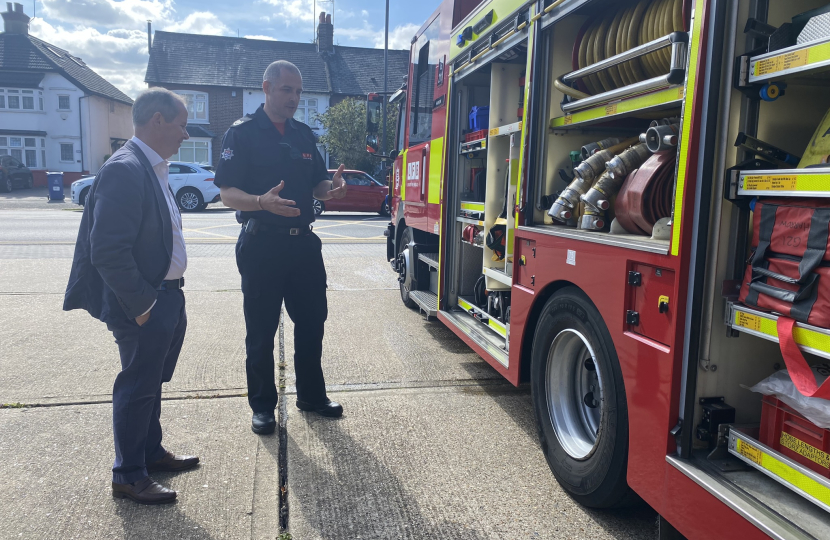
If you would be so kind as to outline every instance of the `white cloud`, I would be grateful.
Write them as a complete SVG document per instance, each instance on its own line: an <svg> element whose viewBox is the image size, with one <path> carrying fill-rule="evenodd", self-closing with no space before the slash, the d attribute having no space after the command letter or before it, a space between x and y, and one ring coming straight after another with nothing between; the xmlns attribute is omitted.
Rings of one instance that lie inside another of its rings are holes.
<svg viewBox="0 0 830 540"><path fill-rule="evenodd" d="M59 26L55 27L37 17L30 22L30 33L35 36L68 51L72 55L83 59L90 68L125 93L133 97L147 86L143 81L146 69L148 56L146 32L141 30L111 30L102 34L96 29L79 26L69 29Z"/></svg>
<svg viewBox="0 0 830 540"><path fill-rule="evenodd" d="M221 35L226 35L230 33L230 29L214 14L210 12L195 12L190 14L182 21L166 25L162 29L166 31L187 33L194 34Z"/></svg>
<svg viewBox="0 0 830 540"><path fill-rule="evenodd" d="M273 41L277 41L277 39L270 36L262 35L244 35L246 36L242 36L247 39L266 40Z"/></svg>
<svg viewBox="0 0 830 540"><path fill-rule="evenodd" d="M58 20L64 23L84 24L107 28L122 27L134 27L138 24L143 24L149 19L155 21L166 21L172 18L174 10L172 0L42 0L44 8L43 14L46 18Z"/></svg>
<svg viewBox="0 0 830 540"><path fill-rule="evenodd" d="M409 23L404 25L400 25L389 31L389 49L402 49L407 50L410 48L412 39L420 27L419 25ZM384 44L384 37L382 29L375 39L374 44L375 48L383 48Z"/></svg>
<svg viewBox="0 0 830 540"><path fill-rule="evenodd" d="M274 22L284 22L286 26L293 25L291 24L304 21L309 22L316 19L314 12L314 4L313 0L262 0L262 3L274 6L275 10L271 17Z"/></svg>
<svg viewBox="0 0 830 540"><path fill-rule="evenodd" d="M361 16L365 18L369 16L369 12L366 10L361 10Z"/></svg>

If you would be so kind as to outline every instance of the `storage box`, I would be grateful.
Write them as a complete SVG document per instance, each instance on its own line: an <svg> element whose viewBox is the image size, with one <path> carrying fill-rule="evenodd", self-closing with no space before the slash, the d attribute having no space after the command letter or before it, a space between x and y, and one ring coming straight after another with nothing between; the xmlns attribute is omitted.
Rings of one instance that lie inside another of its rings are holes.
<svg viewBox="0 0 830 540"><path fill-rule="evenodd" d="M791 459L823 476L830 478L830 430L817 427L794 410L773 396L764 396L762 402L762 413L759 440L763 443Z"/></svg>
<svg viewBox="0 0 830 540"><path fill-rule="evenodd" d="M469 116L469 129L473 131L484 130L488 129L489 125L489 106L475 106L471 108Z"/></svg>
<svg viewBox="0 0 830 540"><path fill-rule="evenodd" d="M477 131L476 131L465 134L465 142L468 142L480 140L487 138L488 133L486 129L482 129Z"/></svg>

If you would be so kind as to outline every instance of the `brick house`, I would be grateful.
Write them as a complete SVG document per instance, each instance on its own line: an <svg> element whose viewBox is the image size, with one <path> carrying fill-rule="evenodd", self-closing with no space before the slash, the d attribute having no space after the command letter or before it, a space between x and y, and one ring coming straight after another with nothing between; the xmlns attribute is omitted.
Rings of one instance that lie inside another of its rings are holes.
<svg viewBox="0 0 830 540"><path fill-rule="evenodd" d="M10 155L32 169L35 185L46 185L46 170L64 173L64 183L68 184L89 171L97 171L107 157L124 143L134 133L130 114L133 100L88 67L82 59L65 50L28 34L29 17L24 13L22 4L7 3L7 11L2 13L4 30L0 35L0 155Z"/></svg>
<svg viewBox="0 0 830 540"><path fill-rule="evenodd" d="M331 18L321 13L317 43L300 43L155 31L145 79L149 86L160 86L179 93L188 101L188 132L191 138L183 144L179 154L170 159L217 164L221 150L221 140L225 132L235 120L256 110L263 101L262 76L269 63L278 60L287 60L297 65L303 74L304 94L294 118L310 125L318 136L325 132L314 117L346 97L365 98L366 93L383 91L383 50L334 45ZM408 71L409 50L389 50L388 89L392 91L401 85ZM317 145L322 155L327 158L327 153L322 145Z"/></svg>

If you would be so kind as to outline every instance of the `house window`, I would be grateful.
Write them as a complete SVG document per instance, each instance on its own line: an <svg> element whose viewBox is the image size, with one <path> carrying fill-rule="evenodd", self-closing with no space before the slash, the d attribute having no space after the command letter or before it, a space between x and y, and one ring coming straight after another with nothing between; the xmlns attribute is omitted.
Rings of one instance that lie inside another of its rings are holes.
<svg viewBox="0 0 830 540"><path fill-rule="evenodd" d="M58 98L58 109L61 110L70 110L70 105L69 96L67 95L59 95Z"/></svg>
<svg viewBox="0 0 830 540"><path fill-rule="evenodd" d="M18 90L7 90L7 103L8 109L13 109L20 110L20 98Z"/></svg>
<svg viewBox="0 0 830 540"><path fill-rule="evenodd" d="M74 161L74 145L71 143L60 143L61 159L62 162L70 162Z"/></svg>
<svg viewBox="0 0 830 540"><path fill-rule="evenodd" d="M6 102L5 91L6 90L0 89L0 109L5 109L6 107Z"/></svg>
<svg viewBox="0 0 830 540"><path fill-rule="evenodd" d="M318 114L318 99L300 99L294 117L295 120L308 124L312 128L320 126L317 118Z"/></svg>
<svg viewBox="0 0 830 540"><path fill-rule="evenodd" d="M170 158L170 161L176 161L211 165L211 158L210 153L211 147L209 141L190 140L182 142L179 152Z"/></svg>
<svg viewBox="0 0 830 540"><path fill-rule="evenodd" d="M39 110L42 111L44 110L44 101L42 96L40 97L39 98Z"/></svg>
<svg viewBox="0 0 830 540"><path fill-rule="evenodd" d="M22 99L23 110L34 110L34 95L32 90L23 90L22 93L23 94Z"/></svg>
<svg viewBox="0 0 830 540"><path fill-rule="evenodd" d="M46 152L47 151L43 150L41 152L41 166L42 168L46 168Z"/></svg>
<svg viewBox="0 0 830 540"><path fill-rule="evenodd" d="M37 168L37 151L35 150L25 149L25 163L27 167L32 168Z"/></svg>
<svg viewBox="0 0 830 540"><path fill-rule="evenodd" d="M191 91L175 90L174 92L180 95L185 101L188 112L188 119L189 123L209 123L208 106L208 93Z"/></svg>

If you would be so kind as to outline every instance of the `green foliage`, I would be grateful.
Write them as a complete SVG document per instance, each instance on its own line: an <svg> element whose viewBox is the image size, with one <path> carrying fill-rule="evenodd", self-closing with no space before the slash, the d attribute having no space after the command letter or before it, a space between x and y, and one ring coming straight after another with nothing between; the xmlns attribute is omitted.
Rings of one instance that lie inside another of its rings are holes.
<svg viewBox="0 0 830 540"><path fill-rule="evenodd" d="M365 99L346 98L317 117L328 132L319 138L337 162L345 164L346 168L360 170L372 173L377 169L380 159L374 156L366 151L366 104ZM394 105L387 105L387 152L391 152L394 146L397 109Z"/></svg>

